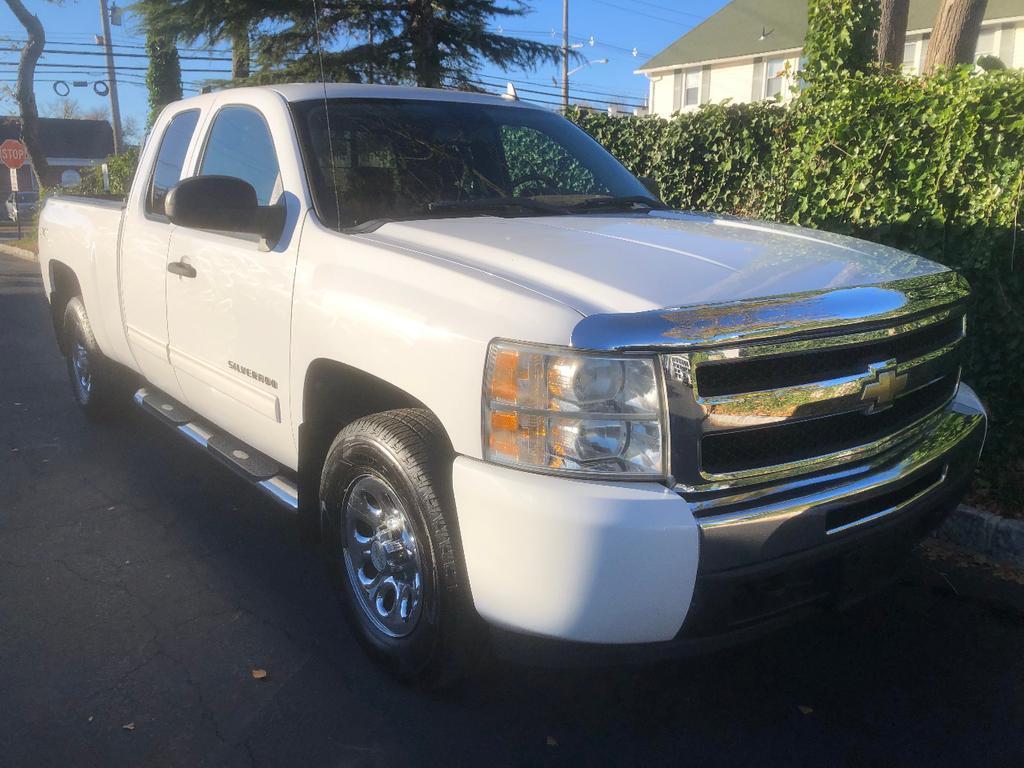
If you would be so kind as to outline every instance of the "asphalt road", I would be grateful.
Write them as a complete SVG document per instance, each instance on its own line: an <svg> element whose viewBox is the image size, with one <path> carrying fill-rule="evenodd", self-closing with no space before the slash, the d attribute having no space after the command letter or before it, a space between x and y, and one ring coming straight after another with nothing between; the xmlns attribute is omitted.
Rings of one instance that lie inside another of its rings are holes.
<svg viewBox="0 0 1024 768"><path fill-rule="evenodd" d="M946 561L917 560L903 583L849 613L800 625L751 646L687 662L636 669L554 671L494 662L464 687L441 697L403 688L367 663L339 615L330 585L292 518L166 429L131 409L118 423L89 425L74 408L46 315L35 265L0 256L0 766L268 765L272 766L539 765L1024 765L1024 586ZM266 680L253 679L253 668L266 669Z"/></svg>

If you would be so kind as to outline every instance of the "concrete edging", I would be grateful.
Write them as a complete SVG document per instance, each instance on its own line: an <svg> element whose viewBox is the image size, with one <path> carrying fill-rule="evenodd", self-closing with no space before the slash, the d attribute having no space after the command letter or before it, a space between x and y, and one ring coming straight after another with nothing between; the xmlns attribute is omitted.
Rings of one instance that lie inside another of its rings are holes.
<svg viewBox="0 0 1024 768"><path fill-rule="evenodd" d="M0 253L36 263L38 260L37 254L29 250L6 244L0 243Z"/></svg>
<svg viewBox="0 0 1024 768"><path fill-rule="evenodd" d="M946 520L934 535L938 538L974 551L995 562L1024 568L1024 521L1003 517L965 505L960 505Z"/></svg>

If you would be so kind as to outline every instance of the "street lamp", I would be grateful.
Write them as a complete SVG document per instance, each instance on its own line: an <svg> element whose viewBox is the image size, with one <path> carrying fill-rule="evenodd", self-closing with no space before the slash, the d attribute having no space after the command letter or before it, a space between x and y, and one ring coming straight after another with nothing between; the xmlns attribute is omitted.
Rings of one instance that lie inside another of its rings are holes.
<svg viewBox="0 0 1024 768"><path fill-rule="evenodd" d="M571 70L563 69L563 112L568 109L569 103L569 92L568 85L569 77L587 67L592 65L605 64L610 63L606 57L601 59L589 60L583 64ZM557 87L557 82L553 76L552 81Z"/></svg>
<svg viewBox="0 0 1024 768"><path fill-rule="evenodd" d="M609 63L609 59L605 58L590 60L579 66L571 70L567 74L567 76L571 76L576 73L587 67L592 65L605 64Z"/></svg>

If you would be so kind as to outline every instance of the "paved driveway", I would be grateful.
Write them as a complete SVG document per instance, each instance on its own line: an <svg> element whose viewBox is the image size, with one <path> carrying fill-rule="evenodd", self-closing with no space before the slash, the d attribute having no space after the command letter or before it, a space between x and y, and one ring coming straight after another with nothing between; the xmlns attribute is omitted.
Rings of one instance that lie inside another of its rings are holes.
<svg viewBox="0 0 1024 768"><path fill-rule="evenodd" d="M88 425L72 405L33 265L0 256L0 766L273 765L359 766L652 765L1024 765L1024 587L973 570L920 558L902 585L848 614L791 629L752 646L687 663L635 670L555 672L495 662L465 688L441 698L400 687L367 663L339 616L330 587L293 521L269 501L141 413L103 427ZM267 669L267 679L253 679L253 668Z"/></svg>

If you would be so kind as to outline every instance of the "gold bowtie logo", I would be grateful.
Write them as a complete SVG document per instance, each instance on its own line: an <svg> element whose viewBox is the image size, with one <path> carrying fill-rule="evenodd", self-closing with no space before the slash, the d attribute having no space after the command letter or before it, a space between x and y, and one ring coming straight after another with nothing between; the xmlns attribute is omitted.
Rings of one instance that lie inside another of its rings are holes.
<svg viewBox="0 0 1024 768"><path fill-rule="evenodd" d="M897 396L906 388L908 380L908 374L897 375L894 368L881 370L877 374L876 379L865 384L862 389L861 400L868 403L867 413L873 413L884 409L892 405Z"/></svg>

